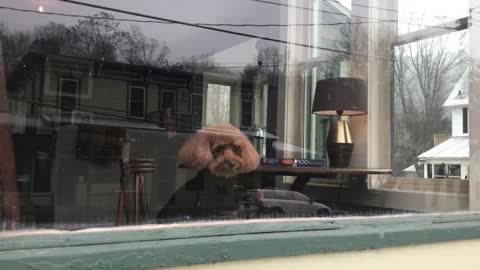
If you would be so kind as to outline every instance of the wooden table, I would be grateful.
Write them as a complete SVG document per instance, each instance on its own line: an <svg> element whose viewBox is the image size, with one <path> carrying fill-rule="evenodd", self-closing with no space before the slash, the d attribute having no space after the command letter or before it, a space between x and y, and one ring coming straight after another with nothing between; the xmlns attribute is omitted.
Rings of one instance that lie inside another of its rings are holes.
<svg viewBox="0 0 480 270"><path fill-rule="evenodd" d="M301 191L304 187L310 180L313 177L320 177L328 175L336 175L340 174L351 175L367 175L374 174L378 175L385 174L391 174L393 170L389 169L377 169L355 168L330 168L308 167L294 167L280 166L262 165L257 168L255 172L268 174L273 175L297 176L293 183L290 187L290 190L297 191Z"/></svg>

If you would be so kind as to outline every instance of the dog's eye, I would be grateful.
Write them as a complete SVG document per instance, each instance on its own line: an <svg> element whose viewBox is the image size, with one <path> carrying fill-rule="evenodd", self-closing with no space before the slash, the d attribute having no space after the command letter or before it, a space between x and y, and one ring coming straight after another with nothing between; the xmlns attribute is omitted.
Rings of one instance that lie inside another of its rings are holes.
<svg viewBox="0 0 480 270"><path fill-rule="evenodd" d="M212 152L214 156L214 157L218 157L218 156L222 155L225 149L225 146L224 145L220 145L220 146L215 147Z"/></svg>
<svg viewBox="0 0 480 270"><path fill-rule="evenodd" d="M236 145L235 144L232 148L232 151L237 155L241 155L241 147Z"/></svg>

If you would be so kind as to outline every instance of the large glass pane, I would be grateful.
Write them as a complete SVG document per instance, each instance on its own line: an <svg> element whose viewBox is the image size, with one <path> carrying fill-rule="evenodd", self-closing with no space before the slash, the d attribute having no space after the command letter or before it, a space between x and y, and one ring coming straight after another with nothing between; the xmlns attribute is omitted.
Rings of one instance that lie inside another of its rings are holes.
<svg viewBox="0 0 480 270"><path fill-rule="evenodd" d="M330 217L468 210L477 196L469 196L476 172L469 149L476 140L476 112L469 103L477 93L470 90L475 83L476 7L466 1L342 0L223 1L217 0L137 1L3 1L0 10L0 42L2 49L0 68L0 204L0 222L4 228L78 228L156 223L187 222L224 219L312 216Z"/></svg>

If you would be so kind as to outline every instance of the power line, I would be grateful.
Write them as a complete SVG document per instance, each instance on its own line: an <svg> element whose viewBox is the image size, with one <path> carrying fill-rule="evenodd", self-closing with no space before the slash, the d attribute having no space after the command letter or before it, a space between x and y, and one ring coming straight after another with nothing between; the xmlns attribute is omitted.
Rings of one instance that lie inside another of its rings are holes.
<svg viewBox="0 0 480 270"><path fill-rule="evenodd" d="M355 6L357 6L371 9L375 9L380 10L393 12L398 13L419 14L424 15L424 14L420 12L400 10L392 8L385 8L367 5L361 4L353 3L350 5ZM443 17L447 15L441 15L429 13L425 13L427 14L434 17ZM338 1L332 0L323 0L322 1L332 2L336 2Z"/></svg>
<svg viewBox="0 0 480 270"><path fill-rule="evenodd" d="M161 121L155 121L151 120L134 118L106 113L88 110L78 109L76 109L77 111L93 113L94 114L106 116L120 119L136 121L137 122L141 122L155 124L168 124L168 123ZM14 98L10 98L11 100L15 100L35 105L43 106L48 107L52 107L58 109L62 109L71 110L73 109L65 106L49 104L41 102L15 97ZM200 128L202 127L198 127L186 125L182 125L175 123L174 125L177 127L191 128L195 129L196 128ZM125 111L123 111L124 114L128 113ZM81 108L84 105L80 105Z"/></svg>
<svg viewBox="0 0 480 270"><path fill-rule="evenodd" d="M262 63L261 68L262 68L271 67L281 67L292 66L299 67L312 66L320 64L335 63L340 61L313 61L311 62L292 64L263 64ZM214 62L214 66L210 67L198 67L201 69L243 69L248 67L253 68L260 68L260 67L258 66L254 63L247 63L246 62L244 66L217 66L216 67ZM177 65L189 68L195 68L198 66L188 64L184 64L184 62L168 62L170 63L174 63L174 65ZM203 64L200 61L199 65Z"/></svg>
<svg viewBox="0 0 480 270"><path fill-rule="evenodd" d="M79 106L93 109L97 109L107 111L114 113L124 113L126 114L127 112L122 110L118 110L110 108L97 106L81 104ZM36 98L32 96L21 96L18 94L7 94L12 97L13 97L17 100L35 100ZM50 98L43 96L40 98L44 101L54 102L56 103L59 101L55 98Z"/></svg>
<svg viewBox="0 0 480 270"><path fill-rule="evenodd" d="M384 8L372 6L360 4L352 3L352 6L356 6L368 8L380 10L395 12L395 13L402 12L402 11L397 10L399 9ZM403 11L405 13L411 13L413 12L409 12Z"/></svg>
<svg viewBox="0 0 480 270"><path fill-rule="evenodd" d="M221 29L213 27L207 26L196 25L192 23L161 17L134 12L119 9L110 7L97 5L93 4L80 2L72 0L57 0L57 1L69 3L77 5L90 7L129 15L141 17L163 21L170 22L182 25L224 33L233 35L246 37L269 41L284 44L291 45L313 49L323 50L326 51L344 54L348 55L352 55L382 60L391 60L391 58L387 57L372 55L372 56L359 53L352 52L329 48L311 45L272 38L255 35L242 32Z"/></svg>
<svg viewBox="0 0 480 270"><path fill-rule="evenodd" d="M380 23L386 23L399 22L395 20L384 20L382 21L372 22L368 21L354 22L346 22L324 23L312 24L314 23L296 24L255 24L249 23L245 24L225 23L192 23L192 24L204 26L236 27L280 27L303 26L326 26L349 25L357 24ZM22 9L4 6L0 6L0 9L10 10L20 12L35 13L41 15L51 15L67 17L91 19L106 20L125 22L149 23L164 24L176 24L174 23L161 21L129 19L94 16L67 13L51 12L41 12L37 10L26 9Z"/></svg>
<svg viewBox="0 0 480 270"><path fill-rule="evenodd" d="M272 38L255 35L246 33L227 30L217 28L208 26L198 25L193 23L155 16L134 12L119 9L103 6L87 3L80 2L71 0L56 0L63 2L100 9L120 13L141 17L143 17L157 20L172 23L198 28L229 34L253 38L285 44L292 45L309 48L322 50L344 54L356 55L370 57L380 59L390 59L387 57L371 56L335 49L310 45L301 43L293 42ZM250 0L252 1L256 1L276 4L285 6L290 7L290 6L282 4L261 0ZM447 29L447 27L435 26L430 26L428 27ZM456 28L452 28L450 29L456 30ZM346 14L342 14L343 15L348 17Z"/></svg>
<svg viewBox="0 0 480 270"><path fill-rule="evenodd" d="M348 15L343 13L331 11L321 10L305 7L293 5L283 4L265 0L250 0L250 1L262 3L267 4L280 6L289 8L293 8L302 10L313 11L319 13L333 14L347 17L348 18L357 18L371 20L371 18L362 16L354 15ZM443 28L452 30L456 30L454 28L450 28L435 26L426 25L415 23L402 23L397 20L391 20L391 22L396 22L399 23L409 25L421 26L426 27ZM387 10L399 12L397 10L385 8L375 7L367 5L355 4L351 4L353 5L362 6L362 7ZM368 23L373 23L390 22L389 20L379 20L375 21L368 21ZM323 1L331 2L333 1L324 0Z"/></svg>
<svg viewBox="0 0 480 270"><path fill-rule="evenodd" d="M480 5L476 6L470 9L470 12L474 11L476 9L480 8Z"/></svg>
<svg viewBox="0 0 480 270"><path fill-rule="evenodd" d="M169 22L192 27L197 28L209 30L233 35L259 39L269 41L290 45L293 45L307 48L316 49L339 53L346 54L352 54L351 52L345 51L330 48L315 46L310 45L301 43L293 42L272 38L266 37L240 32L222 29L208 26L198 25L192 23L166 18L133 12L114 8L92 4L69 0L56 0L63 2L100 9L120 13L157 20Z"/></svg>
<svg viewBox="0 0 480 270"><path fill-rule="evenodd" d="M340 13L328 11L318 10L306 7L298 6L287 5L264 0L249 0L252 1L259 2L277 5L277 4L283 6L288 7L292 7L300 9L319 12L332 14L341 15L345 15L342 13ZM385 8L367 5L361 4L353 3L350 5L355 6L357 6L366 8L373 9L388 11L398 13L418 14L419 12L408 11L404 11L392 8ZM334 3L338 4L342 4L335 0L319 0L321 1ZM437 17L446 16L446 15L429 14L429 15ZM351 15L351 17L364 18L369 18L360 16L355 15Z"/></svg>
<svg viewBox="0 0 480 270"><path fill-rule="evenodd" d="M366 17L353 15L349 16L349 15L343 13L330 11L322 10L315 9L301 6L291 5L279 3L274 2L265 0L250 0L250 1L267 4L285 7L289 8L293 8L301 10L312 11L329 14L344 16L348 18L354 17L356 18L369 19L371 18Z"/></svg>
<svg viewBox="0 0 480 270"><path fill-rule="evenodd" d="M336 23L305 24L243 24L221 23L192 23L193 25L200 26L220 26L243 27L265 27L274 26L278 27L289 26L307 26L326 25L324 26L341 25L368 24L371 23L388 23L399 22L396 20L385 20L373 22L369 21L353 22L348 22L344 23L340 22ZM6 9L23 12L28 12L40 14L45 15L54 15L80 18L99 19L121 21L134 22L147 23L170 24L175 24L174 22L145 20L128 19L114 18L82 15L51 12L40 12L36 10L31 10L14 8L10 7L0 6L0 9ZM456 30L456 27L445 27L439 26L421 25L426 27L445 29ZM336 49L326 48L321 48L317 47L318 49L327 50L331 51ZM254 0L250 1L256 1L267 2L269 1ZM338 51L342 53L346 53L348 52L342 51ZM262 39L270 40L266 38L262 38ZM363 5L367 8L369 6ZM413 24L415 25L419 25L421 24ZM285 40L280 42L286 42ZM312 45L310 48L314 48ZM291 44L296 44L294 43L288 43Z"/></svg>
<svg viewBox="0 0 480 270"><path fill-rule="evenodd" d="M379 20L377 21L344 22L322 23L312 23L280 24L259 24L247 23L243 24L229 23L203 23L205 22L192 23L192 24L204 26L234 27L281 27L304 26L308 27L319 26L327 26L350 25L370 24L377 23L396 23L416 25L423 26L427 25L414 24L410 23L403 23L397 20ZM95 16L84 15L68 13L50 12L27 9L23 9L5 6L0 6L0 9L10 10L20 12L34 13L40 15L51 15L67 17L91 19L106 20L125 22L150 23L163 24L176 24L169 22L154 20L142 20L119 18L115 18ZM358 5L360 6L369 7L366 5Z"/></svg>
<svg viewBox="0 0 480 270"><path fill-rule="evenodd" d="M0 6L0 9L4 9L9 10L23 12L34 13L42 15L54 15L68 17L78 18L95 19L111 20L115 21L136 22L146 22L164 24L170 24L172 23L157 21L149 21L141 20L129 19L113 18L94 16L82 15L76 14L72 14L53 12L41 12L37 10L25 9L16 8L5 6Z"/></svg>

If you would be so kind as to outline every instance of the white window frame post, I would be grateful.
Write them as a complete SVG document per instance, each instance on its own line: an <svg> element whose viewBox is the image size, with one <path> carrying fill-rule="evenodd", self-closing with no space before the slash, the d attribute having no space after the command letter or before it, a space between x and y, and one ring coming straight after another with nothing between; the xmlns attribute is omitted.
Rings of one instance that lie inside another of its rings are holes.
<svg viewBox="0 0 480 270"><path fill-rule="evenodd" d="M479 103L480 97L480 61L477 59L480 59L480 26L477 24L470 24L468 30L468 36L469 40L468 44L469 62L469 103L468 107L469 135L469 149L470 153L468 178L469 180L469 209L478 211L480 208L480 166L478 166L480 163L480 124L477 122L480 117ZM476 8L477 13L470 9L470 17L472 21L480 20L480 15L477 8L480 4L480 0L470 0L469 2L471 9Z"/></svg>

